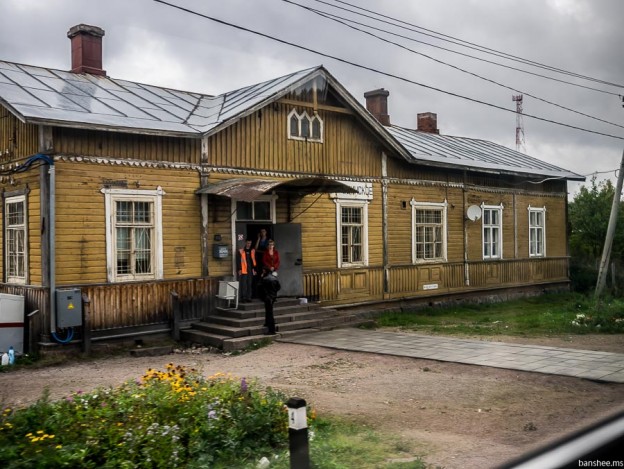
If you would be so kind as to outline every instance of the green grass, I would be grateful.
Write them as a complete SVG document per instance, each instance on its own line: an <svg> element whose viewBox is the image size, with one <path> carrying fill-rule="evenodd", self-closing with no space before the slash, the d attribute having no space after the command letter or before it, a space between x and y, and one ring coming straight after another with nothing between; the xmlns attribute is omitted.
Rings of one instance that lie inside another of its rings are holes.
<svg viewBox="0 0 624 469"><path fill-rule="evenodd" d="M412 449L410 444L393 435L381 434L362 424L334 418L319 418L311 426L309 432L309 445L311 466L315 469L349 469L353 468L364 469L377 469L381 468L394 469L423 469L428 467ZM290 467L288 454L284 454L271 464L271 469L286 469Z"/></svg>
<svg viewBox="0 0 624 469"><path fill-rule="evenodd" d="M375 321L378 327L396 327L406 330L445 334L472 335L505 335L534 337L550 335L598 333L624 333L624 300L618 299L603 300L597 303L593 298L578 294L551 294L500 303L475 304L449 307L431 308L400 312L388 312L377 317Z"/></svg>

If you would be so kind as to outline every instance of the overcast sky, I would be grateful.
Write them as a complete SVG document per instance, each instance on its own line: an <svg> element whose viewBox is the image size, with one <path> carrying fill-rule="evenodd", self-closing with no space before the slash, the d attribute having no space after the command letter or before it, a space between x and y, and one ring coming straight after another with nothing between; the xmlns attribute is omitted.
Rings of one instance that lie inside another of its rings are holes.
<svg viewBox="0 0 624 469"><path fill-rule="evenodd" d="M624 0L344 0L294 0L290 3L283 0L167 0L173 4L408 80L402 80L347 64L224 25L150 0L0 0L0 60L66 70L70 69L70 42L66 35L69 28L82 22L104 28L104 68L110 77L214 95L322 63L362 104L363 92L382 87L390 91L389 112L392 124L414 129L418 112L436 112L441 134L480 138L516 149L516 114L454 96L450 93L514 111L513 95L523 94L526 153L582 175L603 171L614 171L597 177L615 179L624 146L624 110L621 99L624 81L624 61L622 56ZM448 35L455 42L464 41L572 73L561 74L440 40L416 31ZM367 30L387 40L383 41L296 6L293 2L368 25ZM357 9L347 3L402 21L401 28L353 13L375 14ZM621 139L589 133L530 118L528 114L617 137ZM487 79L479 78L391 44L388 40ZM606 123L540 101L545 100L608 122ZM439 92L409 81L444 90ZM570 192L575 193L577 184L569 184ZM474 59L441 48L480 58ZM547 75L551 80L531 74ZM595 80L580 79L579 74ZM370 25L386 32L369 29Z"/></svg>

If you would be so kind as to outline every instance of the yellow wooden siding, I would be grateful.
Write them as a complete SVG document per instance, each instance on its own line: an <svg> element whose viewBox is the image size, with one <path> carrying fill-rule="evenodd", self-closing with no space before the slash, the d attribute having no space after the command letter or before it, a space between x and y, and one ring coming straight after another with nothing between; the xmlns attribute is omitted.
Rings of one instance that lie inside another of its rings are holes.
<svg viewBox="0 0 624 469"><path fill-rule="evenodd" d="M41 285L42 280L41 275L41 234L40 211L40 193L39 170L32 170L28 172L13 174L13 184L9 185L0 185L7 193L24 191L28 186L28 194L26 200L27 220L27 277L29 285ZM0 260L4 258L4 244L3 229L0 229ZM3 262L0 262L0 279L4 278ZM4 220L4 205L0 209L1 220ZM4 221L0 225L4 228Z"/></svg>
<svg viewBox="0 0 624 469"><path fill-rule="evenodd" d="M38 152L38 126L30 124L24 124L4 107L0 105L0 165L15 160L34 155Z"/></svg>
<svg viewBox="0 0 624 469"><path fill-rule="evenodd" d="M459 183L463 182L463 175L461 171L449 169L438 170L429 166L419 165L409 163L401 157L392 157L390 153L387 164L387 171L388 177L402 179L410 179L428 181L433 181L451 183Z"/></svg>
<svg viewBox="0 0 624 469"><path fill-rule="evenodd" d="M519 257L529 257L529 205L533 208L540 209L546 207L545 222L546 239L545 242L546 256L551 257L559 257L567 255L567 249L566 244L562 240L567 239L566 232L566 218L565 214L566 204L564 197L542 197L535 195L530 196L517 196L516 201L518 216L518 251Z"/></svg>
<svg viewBox="0 0 624 469"><path fill-rule="evenodd" d="M336 227L337 206L334 200L327 195L312 194L303 198L297 203L292 204L291 217L294 223L302 223L302 249L304 270L334 268L338 266L337 255L337 243L341 243ZM381 184L373 184L374 199L368 203L368 260L369 265L381 265L383 261L383 243L381 201Z"/></svg>
<svg viewBox="0 0 624 469"><path fill-rule="evenodd" d="M210 250L216 244L223 244L228 246L230 254L227 258L221 259L217 259L213 257L212 252L208 252L208 272L211 277L231 276L233 273L233 264L232 231L231 227L232 219L231 199L223 197L209 197L208 210L208 239ZM215 235L221 236L221 241L214 240Z"/></svg>
<svg viewBox="0 0 624 469"><path fill-rule="evenodd" d="M381 167L380 158L381 151L376 141L369 132L365 131L354 116L320 110L319 114L324 124L323 143L289 139L287 133L288 114L294 106L283 104L274 104L244 118L217 134L209 138L209 164L218 167L252 168L260 170L289 171L317 174L352 176L379 176ZM297 108L298 112L302 112L305 108Z"/></svg>
<svg viewBox="0 0 624 469"><path fill-rule="evenodd" d="M40 216L41 210L39 180L30 183L31 190L28 196L28 244L28 258L29 280L29 285L42 285L42 267L41 224Z"/></svg>
<svg viewBox="0 0 624 469"><path fill-rule="evenodd" d="M151 161L164 161L176 163L187 163L200 164L200 158L201 138L180 138L131 134L79 129L55 128L53 133L54 141L54 148L57 153L69 155L90 156Z"/></svg>
<svg viewBox="0 0 624 469"><path fill-rule="evenodd" d="M57 162L56 167L57 182L56 193L56 254L57 284L86 283L102 283L107 282L105 214L105 198L101 191L105 180L128 180L128 188L135 188L138 181L140 189L152 190L161 185L165 193L162 199L163 270L165 278L188 277L201 275L200 210L198 196L193 193L199 187L199 177L196 172L161 168L123 168L123 174L116 166L78 163Z"/></svg>

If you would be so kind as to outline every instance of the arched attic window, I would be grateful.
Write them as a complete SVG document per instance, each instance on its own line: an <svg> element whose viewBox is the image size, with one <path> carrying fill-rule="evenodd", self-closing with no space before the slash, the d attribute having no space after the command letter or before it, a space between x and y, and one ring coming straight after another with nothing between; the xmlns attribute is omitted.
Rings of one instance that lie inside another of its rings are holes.
<svg viewBox="0 0 624 469"><path fill-rule="evenodd" d="M323 142L323 121L317 113L311 116L305 111L299 114L295 108L288 114L288 139L301 140L316 142Z"/></svg>

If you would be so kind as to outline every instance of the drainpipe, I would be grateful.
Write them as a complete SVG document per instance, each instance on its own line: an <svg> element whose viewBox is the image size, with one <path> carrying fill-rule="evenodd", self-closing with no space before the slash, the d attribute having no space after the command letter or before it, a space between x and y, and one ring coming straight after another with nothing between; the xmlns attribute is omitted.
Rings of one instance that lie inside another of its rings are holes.
<svg viewBox="0 0 624 469"><path fill-rule="evenodd" d="M383 281L383 295L387 298L389 294L389 266L388 243L388 191L387 168L387 156L385 152L382 152L382 227L383 249L383 268L384 272Z"/></svg>
<svg viewBox="0 0 624 469"><path fill-rule="evenodd" d="M49 208L50 212L49 217L49 232L50 274L50 279L49 283L50 291L50 307L51 333L56 333L56 322L55 281L55 168L53 162L49 165L50 187L50 199Z"/></svg>

